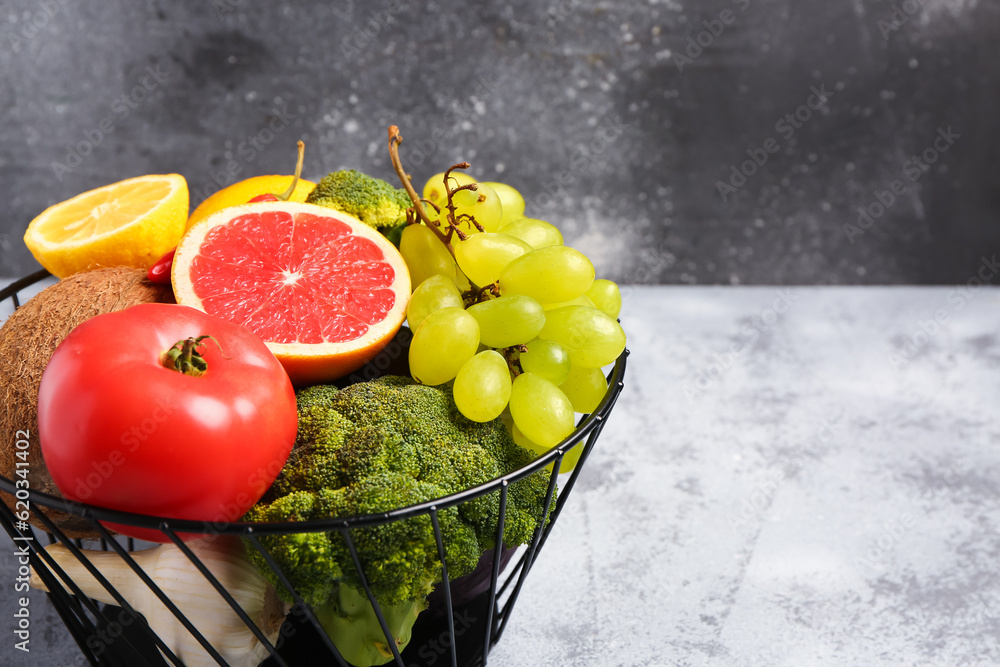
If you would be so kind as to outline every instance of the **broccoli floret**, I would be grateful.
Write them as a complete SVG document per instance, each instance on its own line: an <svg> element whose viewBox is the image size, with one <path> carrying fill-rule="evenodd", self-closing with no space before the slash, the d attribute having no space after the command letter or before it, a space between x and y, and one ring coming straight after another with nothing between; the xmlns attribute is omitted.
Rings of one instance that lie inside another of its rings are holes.
<svg viewBox="0 0 1000 667"><path fill-rule="evenodd" d="M305 200L309 203L329 207L354 216L373 228L386 231L405 222L407 209L413 205L405 190L394 187L387 182L351 169L330 173L319 182Z"/></svg>
<svg viewBox="0 0 1000 667"><path fill-rule="evenodd" d="M337 389L330 386L309 387L297 393L299 420L297 440L286 466L264 498L246 515L247 520L268 522L343 517L379 513L446 496L490 481L529 464L535 456L515 443L500 419L480 424L466 419L456 408L450 388L418 385L408 378L390 376ZM344 657L359 667L386 663L392 656L362 586L347 543L340 532L259 536L263 543L302 598L314 608ZM426 514L376 526L351 529L350 534L370 588L398 641L408 640L409 630L432 588L441 580L441 565L431 519ZM499 502L499 491L438 511L449 574L452 579L473 572L483 552L495 547ZM502 542L509 547L530 541L541 517L549 481L548 472L542 470L509 485ZM292 598L254 548L250 556L287 601Z"/></svg>

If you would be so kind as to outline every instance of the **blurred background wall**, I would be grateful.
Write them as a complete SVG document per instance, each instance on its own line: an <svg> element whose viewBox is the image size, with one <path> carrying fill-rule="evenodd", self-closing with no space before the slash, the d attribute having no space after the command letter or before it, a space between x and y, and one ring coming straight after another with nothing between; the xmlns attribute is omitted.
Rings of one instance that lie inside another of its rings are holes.
<svg viewBox="0 0 1000 667"><path fill-rule="evenodd" d="M659 1L531 0L449 3L210 0L177 2L35 0L0 3L0 178L6 205L0 229L0 277L21 275L38 268L20 240L27 223L47 206L97 186L144 173L180 172L192 188L192 206L219 187L255 174L291 172L297 138L307 143L305 176L314 178L346 166L391 179L385 128L396 123L404 134L403 158L418 185L445 166L466 158L479 178L509 182L525 194L531 214L561 226L569 242L594 258L601 276L636 283L955 283L967 281L1000 247L1000 58L1000 4L989 0L665 0Z"/></svg>

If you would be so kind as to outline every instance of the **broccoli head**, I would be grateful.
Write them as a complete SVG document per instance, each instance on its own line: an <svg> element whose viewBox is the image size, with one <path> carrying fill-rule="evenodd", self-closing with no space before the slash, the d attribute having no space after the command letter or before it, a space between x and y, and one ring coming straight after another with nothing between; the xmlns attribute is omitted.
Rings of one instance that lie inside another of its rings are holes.
<svg viewBox="0 0 1000 667"><path fill-rule="evenodd" d="M394 187L387 182L352 169L330 173L319 182L305 200L309 203L329 207L356 217L369 226L381 230L386 230L404 223L406 219L406 210L413 205L405 190Z"/></svg>
<svg viewBox="0 0 1000 667"><path fill-rule="evenodd" d="M446 496L490 481L528 465L535 456L515 443L500 419L480 424L464 418L455 406L450 387L424 387L407 378L390 376L338 389L329 385L312 387L297 392L299 418L296 444L281 474L259 503L246 514L246 520L269 522L344 517L380 513ZM324 626L344 656L357 666L381 664L391 658L342 531L260 536L260 540L304 600L316 609ZM424 514L379 525L349 529L349 534L370 588L398 641L426 605L426 597L441 578L441 564L430 515ZM495 547L500 495L498 491L437 511L449 574L453 578L473 572L483 552ZM541 470L509 485L502 542L509 547L529 542L541 520L549 480L548 471ZM287 601L291 597L254 548L250 555ZM380 647L368 641L341 644L346 636L360 637L374 621ZM358 629L352 636L344 627ZM369 662L381 655L383 662Z"/></svg>

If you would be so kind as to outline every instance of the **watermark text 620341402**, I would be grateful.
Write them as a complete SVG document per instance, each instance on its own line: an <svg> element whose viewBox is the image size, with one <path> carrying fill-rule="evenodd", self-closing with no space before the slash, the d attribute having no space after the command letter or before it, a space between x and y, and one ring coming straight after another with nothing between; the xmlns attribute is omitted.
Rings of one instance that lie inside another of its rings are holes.
<svg viewBox="0 0 1000 667"><path fill-rule="evenodd" d="M20 595L16 598L17 608L13 615L15 622L14 636L19 640L14 643L15 649L30 653L30 599L27 595L29 590L30 572L29 543L34 539L27 522L30 515L30 483L28 477L30 465L29 456L31 435L29 430L17 430L14 434L14 449L16 460L14 473L15 493L14 515L17 520L15 525L20 534L14 537L17 562L17 574L15 578L14 591Z"/></svg>

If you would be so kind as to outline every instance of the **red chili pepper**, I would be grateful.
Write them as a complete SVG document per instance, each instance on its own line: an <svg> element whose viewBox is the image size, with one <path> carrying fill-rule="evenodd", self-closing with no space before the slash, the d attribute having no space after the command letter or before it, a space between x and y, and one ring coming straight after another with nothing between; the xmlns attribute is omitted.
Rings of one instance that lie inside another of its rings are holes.
<svg viewBox="0 0 1000 667"><path fill-rule="evenodd" d="M151 283L169 285L171 282L171 273L172 263L176 248L167 252L148 269L147 276Z"/></svg>

